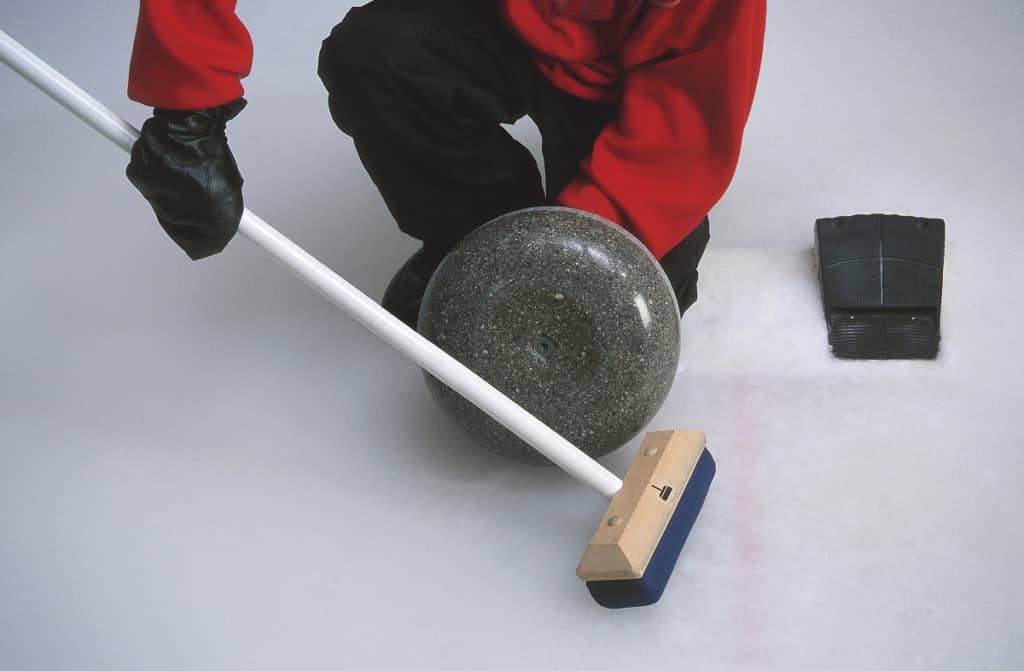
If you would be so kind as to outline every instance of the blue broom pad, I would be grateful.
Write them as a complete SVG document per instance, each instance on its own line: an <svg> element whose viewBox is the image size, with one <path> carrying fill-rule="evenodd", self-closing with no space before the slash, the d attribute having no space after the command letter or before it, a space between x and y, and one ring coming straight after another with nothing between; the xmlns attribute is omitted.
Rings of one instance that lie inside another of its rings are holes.
<svg viewBox="0 0 1024 671"><path fill-rule="evenodd" d="M643 576L637 579L601 581L585 582L593 598L601 605L608 608L624 608L650 605L658 601L664 591L683 546L703 504L716 471L715 461L708 450L704 449L684 490L673 514Z"/></svg>

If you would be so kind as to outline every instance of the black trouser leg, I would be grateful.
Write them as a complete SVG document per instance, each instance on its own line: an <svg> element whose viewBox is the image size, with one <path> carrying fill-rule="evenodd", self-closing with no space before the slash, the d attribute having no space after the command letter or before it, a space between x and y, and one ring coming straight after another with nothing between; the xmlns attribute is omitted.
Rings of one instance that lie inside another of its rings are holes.
<svg viewBox="0 0 1024 671"><path fill-rule="evenodd" d="M459 0L376 0L351 10L323 43L318 71L329 93L329 109L340 130L352 136L362 162L403 232L424 242L425 249L441 255L472 230L500 214L523 207L543 204L544 196L534 156L500 125L520 119L526 112L538 74L525 47L501 22L493 3Z"/></svg>
<svg viewBox="0 0 1024 671"><path fill-rule="evenodd" d="M706 216L702 223L680 243L667 252L660 260L661 264L669 278L677 297L681 315L695 303L698 296L697 292L698 266L705 250L710 237L709 226L709 220Z"/></svg>
<svg viewBox="0 0 1024 671"><path fill-rule="evenodd" d="M531 102L529 113L541 133L548 202L553 203L554 199L578 174L580 162L591 154L595 141L602 130L618 116L618 103L595 102L577 98L559 89L541 75Z"/></svg>

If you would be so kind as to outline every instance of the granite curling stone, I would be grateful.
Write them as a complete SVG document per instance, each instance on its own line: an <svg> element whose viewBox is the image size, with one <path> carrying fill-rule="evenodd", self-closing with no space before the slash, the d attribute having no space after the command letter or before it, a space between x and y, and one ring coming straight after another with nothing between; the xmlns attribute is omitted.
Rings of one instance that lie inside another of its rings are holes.
<svg viewBox="0 0 1024 671"><path fill-rule="evenodd" d="M599 457L627 443L646 426L666 399L677 372L680 315L674 293L661 265L643 244L623 228L595 214L567 207L547 206L517 210L491 220L464 238L442 261L426 287L416 330L592 457ZM424 372L429 392L447 416L480 445L500 455L526 463L551 464L545 457L429 373Z"/></svg>

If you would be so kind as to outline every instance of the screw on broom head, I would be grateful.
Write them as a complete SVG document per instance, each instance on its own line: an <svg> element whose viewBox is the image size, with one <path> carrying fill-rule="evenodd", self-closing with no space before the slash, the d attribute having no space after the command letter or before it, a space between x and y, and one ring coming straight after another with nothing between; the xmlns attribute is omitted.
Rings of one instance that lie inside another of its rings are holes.
<svg viewBox="0 0 1024 671"><path fill-rule="evenodd" d="M700 431L677 430L648 433L623 480L623 486L614 496L577 569L577 575L585 581L591 594L598 603L610 609L650 605L661 597L681 550L701 508L715 473L715 462L706 448L706 436Z"/></svg>

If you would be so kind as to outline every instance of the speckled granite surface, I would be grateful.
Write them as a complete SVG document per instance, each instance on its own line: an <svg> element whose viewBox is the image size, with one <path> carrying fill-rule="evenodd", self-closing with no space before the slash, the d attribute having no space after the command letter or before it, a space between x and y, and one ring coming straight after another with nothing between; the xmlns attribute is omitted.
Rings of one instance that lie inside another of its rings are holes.
<svg viewBox="0 0 1024 671"><path fill-rule="evenodd" d="M534 207L499 216L464 239L439 266L426 290L417 330L590 455L599 457L625 444L645 427L666 398L675 376L679 350L679 315L675 297L660 265L641 242L620 227L594 214L563 207ZM531 463L549 463L544 456L426 372L429 391L449 417L485 448L510 458Z"/></svg>

